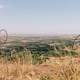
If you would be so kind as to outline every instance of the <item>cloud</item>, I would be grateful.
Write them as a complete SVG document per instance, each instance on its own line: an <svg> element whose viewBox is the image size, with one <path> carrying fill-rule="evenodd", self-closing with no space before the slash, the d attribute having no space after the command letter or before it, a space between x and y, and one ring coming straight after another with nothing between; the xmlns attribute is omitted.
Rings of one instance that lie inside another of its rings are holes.
<svg viewBox="0 0 80 80"><path fill-rule="evenodd" d="M4 8L4 6L2 5L0 5L0 9Z"/></svg>

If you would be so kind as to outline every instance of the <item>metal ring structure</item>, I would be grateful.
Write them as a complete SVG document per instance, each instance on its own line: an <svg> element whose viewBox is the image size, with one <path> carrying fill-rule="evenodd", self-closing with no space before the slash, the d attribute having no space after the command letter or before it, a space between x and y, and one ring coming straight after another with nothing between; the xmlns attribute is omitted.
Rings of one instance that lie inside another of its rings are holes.
<svg viewBox="0 0 80 80"><path fill-rule="evenodd" d="M80 38L80 33L78 36L77 35L73 41L73 50L75 45L76 45L76 41Z"/></svg>
<svg viewBox="0 0 80 80"><path fill-rule="evenodd" d="M6 30L5 29L1 29L0 32L0 44L2 44L6 43L8 38L8 34Z"/></svg>

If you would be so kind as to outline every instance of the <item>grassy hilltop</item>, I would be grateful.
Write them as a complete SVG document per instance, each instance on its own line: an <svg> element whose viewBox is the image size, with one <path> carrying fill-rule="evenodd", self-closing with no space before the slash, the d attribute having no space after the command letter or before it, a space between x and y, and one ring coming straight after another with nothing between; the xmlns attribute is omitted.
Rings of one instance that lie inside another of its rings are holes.
<svg viewBox="0 0 80 80"><path fill-rule="evenodd" d="M2 44L0 48L0 80L80 80L80 64L79 66L80 60L80 48L79 44L78 46L76 45L80 43L78 42L74 45L75 47L73 48L73 39L75 36L76 35L71 35L53 36L24 36L20 35L18 36L12 35L12 36L10 35L6 44Z"/></svg>

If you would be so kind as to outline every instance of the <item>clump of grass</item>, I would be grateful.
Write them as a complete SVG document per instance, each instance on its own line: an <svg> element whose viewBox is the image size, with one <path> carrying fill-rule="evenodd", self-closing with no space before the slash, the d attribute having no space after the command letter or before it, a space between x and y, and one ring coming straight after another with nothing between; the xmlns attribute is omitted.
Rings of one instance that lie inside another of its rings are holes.
<svg viewBox="0 0 80 80"><path fill-rule="evenodd" d="M40 80L53 80L53 78L48 75L44 75L40 77Z"/></svg>
<svg viewBox="0 0 80 80"><path fill-rule="evenodd" d="M80 76L79 78L80 74L80 65L72 63L70 63L70 64L65 66L65 64L62 68L60 74L60 76L59 76L61 80L80 80Z"/></svg>

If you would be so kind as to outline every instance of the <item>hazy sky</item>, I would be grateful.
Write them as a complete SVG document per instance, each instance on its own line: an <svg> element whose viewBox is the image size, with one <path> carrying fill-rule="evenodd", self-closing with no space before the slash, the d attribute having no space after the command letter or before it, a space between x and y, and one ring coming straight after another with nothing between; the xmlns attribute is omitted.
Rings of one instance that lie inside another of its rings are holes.
<svg viewBox="0 0 80 80"><path fill-rule="evenodd" d="M46 34L57 34L55 33L65 34L80 33L80 0L0 0L0 26L1 26L0 28L5 28L9 33L13 33L30 34L41 34L39 33Z"/></svg>

